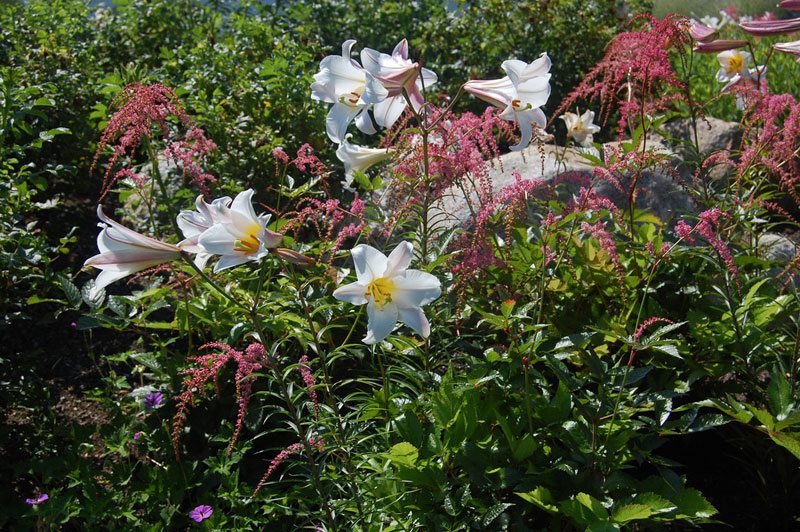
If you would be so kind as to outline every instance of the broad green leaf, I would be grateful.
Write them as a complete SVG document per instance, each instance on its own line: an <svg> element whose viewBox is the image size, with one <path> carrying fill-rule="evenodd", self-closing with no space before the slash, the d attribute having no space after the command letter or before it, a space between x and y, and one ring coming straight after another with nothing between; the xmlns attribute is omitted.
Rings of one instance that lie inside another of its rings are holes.
<svg viewBox="0 0 800 532"><path fill-rule="evenodd" d="M548 488L539 485L535 490L525 493L515 492L516 495L527 501L552 514L558 513L558 509Z"/></svg>
<svg viewBox="0 0 800 532"><path fill-rule="evenodd" d="M768 384L767 392L772 413L778 421L785 419L789 414L792 408L790 387L783 374L776 368L772 373L769 385Z"/></svg>
<svg viewBox="0 0 800 532"><path fill-rule="evenodd" d="M418 449L408 442L401 442L392 446L388 457L391 461L396 464L408 467L415 467L415 464L418 457Z"/></svg>
<svg viewBox="0 0 800 532"><path fill-rule="evenodd" d="M486 527L505 511L509 507L513 505L510 503L500 503L495 505L494 505L487 510L483 517L482 523L484 527Z"/></svg>
<svg viewBox="0 0 800 532"><path fill-rule="evenodd" d="M770 437L773 441L786 449L793 454L796 458L800 459L800 438L794 434L783 432L770 432Z"/></svg>
<svg viewBox="0 0 800 532"><path fill-rule="evenodd" d="M58 275L57 278L61 287L65 294L70 305L76 308L80 306L82 300L80 291L65 275Z"/></svg>
<svg viewBox="0 0 800 532"><path fill-rule="evenodd" d="M688 488L684 488L677 496L673 498L673 502L678 506L678 517L685 516L683 517L705 518L710 517L717 513L716 508L709 503L698 490Z"/></svg>
<svg viewBox="0 0 800 532"><path fill-rule="evenodd" d="M616 522L623 524L633 520L648 518L652 513L649 506L642 504L630 504L614 509L612 512L612 519Z"/></svg>

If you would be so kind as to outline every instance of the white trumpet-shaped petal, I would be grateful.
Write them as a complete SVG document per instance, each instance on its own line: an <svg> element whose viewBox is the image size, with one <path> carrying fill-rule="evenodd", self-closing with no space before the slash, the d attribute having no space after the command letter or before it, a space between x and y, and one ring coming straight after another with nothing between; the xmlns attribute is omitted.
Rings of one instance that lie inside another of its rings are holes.
<svg viewBox="0 0 800 532"><path fill-rule="evenodd" d="M211 204L204 202L202 194L196 198L196 210L182 210L177 217L177 223L184 236L184 240L178 244L184 250L191 253L196 253L195 262L199 269L204 269L207 262L213 255L197 243L200 235L214 225L227 220L226 208L231 204L231 198L227 196L213 200Z"/></svg>
<svg viewBox="0 0 800 532"><path fill-rule="evenodd" d="M423 337L430 336L430 325L421 308L441 296L441 285L436 277L428 273L408 268L413 257L413 247L410 243L403 241L393 250L388 257L373 247L361 244L351 250L356 272L357 281L341 287L334 291L333 295L338 299L358 305L367 304L368 321L367 334L363 342L369 344L379 343L391 333L397 320L403 322Z"/></svg>
<svg viewBox="0 0 800 532"><path fill-rule="evenodd" d="M508 76L495 80L475 80L467 82L463 88L467 91L497 107L504 108L499 116L504 119L517 121L521 131L521 139L519 144L509 149L518 151L526 147L533 138L534 125L542 129L546 126L546 117L540 108L547 102L551 90L549 81L551 62L547 54L543 53L539 58L529 64L519 60L507 60L501 65Z"/></svg>
<svg viewBox="0 0 800 532"><path fill-rule="evenodd" d="M225 269L239 265L249 261L259 260L269 253L270 248L275 248L282 240L282 235L266 228L272 215L266 214L256 216L252 203L253 190L249 189L238 194L229 207L220 204L219 221L199 235L197 242L208 253L222 256L214 268L215 273Z"/></svg>
<svg viewBox="0 0 800 532"><path fill-rule="evenodd" d="M567 129L567 136L573 138L575 142L584 147L591 147L593 140L593 134L600 131L600 127L594 124L593 121L595 115L594 111L588 110L582 114L567 112L563 114L560 118L565 121Z"/></svg>
<svg viewBox="0 0 800 532"><path fill-rule="evenodd" d="M370 167L385 160L391 156L394 150L388 149L369 148L352 144L346 138L339 146L336 152L337 158L345 164L345 182L347 186L351 186L353 179L353 173L356 171L363 172Z"/></svg>
<svg viewBox="0 0 800 532"><path fill-rule="evenodd" d="M717 59L721 67L716 74L717 81L722 82L730 82L736 75L746 78L750 78L750 73L748 66L752 58L751 54L747 52L741 52L735 49L732 49L721 52L717 55Z"/></svg>
<svg viewBox="0 0 800 532"><path fill-rule="evenodd" d="M407 104L403 92L407 93L413 107L418 111L424 103L422 91L437 83L438 79L435 73L425 68L420 68L419 64L411 61L408 57L408 41L404 39L399 42L391 55L385 54L369 48L362 49L361 59L367 74L366 88L363 97L365 102L375 104L375 119L380 126L388 128L399 118Z"/></svg>
<svg viewBox="0 0 800 532"><path fill-rule="evenodd" d="M181 247L160 241L132 230L105 216L102 209L102 205L98 205L97 210L98 218L102 221L98 225L103 228L97 239L97 245L100 253L85 261L84 266L92 266L101 270L89 295L93 299L108 285L127 276L153 266L177 259L181 252Z"/></svg>
<svg viewBox="0 0 800 532"><path fill-rule="evenodd" d="M354 119L358 128L365 133L372 134L376 132L368 114L370 106L362 97L365 90L367 81L365 71L358 63L350 57L355 40L346 40L342 46L342 55L329 55L320 62L320 71L314 75L315 82L311 86L313 99L333 104L326 120L326 132L333 142L339 143L344 140L347 128Z"/></svg>

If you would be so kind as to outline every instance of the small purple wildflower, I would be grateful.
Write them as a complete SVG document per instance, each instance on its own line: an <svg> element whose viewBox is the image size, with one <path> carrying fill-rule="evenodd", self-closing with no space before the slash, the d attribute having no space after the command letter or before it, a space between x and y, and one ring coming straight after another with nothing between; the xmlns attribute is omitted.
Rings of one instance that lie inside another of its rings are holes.
<svg viewBox="0 0 800 532"><path fill-rule="evenodd" d="M77 325L76 322L71 322L70 326L74 328L78 326Z"/></svg>
<svg viewBox="0 0 800 532"><path fill-rule="evenodd" d="M41 494L33 498L27 498L25 502L30 505L35 505L46 501L50 498L47 494Z"/></svg>
<svg viewBox="0 0 800 532"><path fill-rule="evenodd" d="M200 505L195 508L190 514L190 518L199 523L208 518L213 514L213 510L211 506L205 505Z"/></svg>
<svg viewBox="0 0 800 532"><path fill-rule="evenodd" d="M163 399L163 394L160 392L155 392L145 397L145 408L148 410L152 409L158 406L162 403Z"/></svg>
<svg viewBox="0 0 800 532"><path fill-rule="evenodd" d="M134 440L138 440L142 434L143 433L139 431L134 434Z"/></svg>

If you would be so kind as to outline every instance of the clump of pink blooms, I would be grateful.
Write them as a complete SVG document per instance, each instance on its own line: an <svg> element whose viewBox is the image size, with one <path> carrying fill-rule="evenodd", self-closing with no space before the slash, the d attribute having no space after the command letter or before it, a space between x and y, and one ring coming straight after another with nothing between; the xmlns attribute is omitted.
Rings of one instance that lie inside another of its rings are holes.
<svg viewBox="0 0 800 532"><path fill-rule="evenodd" d="M662 20L658 20L646 15L637 18L643 29L617 34L608 46L605 56L587 75L574 91L565 98L552 116L558 116L573 107L579 100L598 101L600 105L600 116L605 125L615 107L621 111L619 130L621 135L629 124L639 122L634 117L647 115L654 116L665 109L679 95L663 90L666 86L683 90L684 86L670 66L669 50L675 47L679 53L684 53L684 46L690 42L687 32L688 20L682 16L672 15Z"/></svg>
<svg viewBox="0 0 800 532"><path fill-rule="evenodd" d="M90 170L90 174L96 168L101 154L110 146L111 153L104 176L101 199L106 195L116 181L123 178L130 178L140 188L148 181L144 175L136 173L128 166L113 172L123 155L130 161L134 161L141 142L152 140L155 126L163 140L168 143L164 155L168 161L180 162L183 167L183 175L201 188L204 192L208 191L207 182L216 180L213 176L203 171L199 165L216 146L206 138L202 129L195 127L173 90L161 84L144 84L135 82L125 86L112 102L110 108L119 107L109 120L100 140ZM174 126L170 122L171 117L177 119L178 125L189 129L183 140L174 140L173 133Z"/></svg>
<svg viewBox="0 0 800 532"><path fill-rule="evenodd" d="M173 418L172 440L176 458L180 460L180 437L189 409L195 405L196 393L205 396L205 386L209 381L213 381L217 394L220 395L219 382L219 373L228 362L233 361L238 365L235 376L236 392L239 408L234 434L229 446L228 455L232 453L233 447L240 433L251 395L253 379L251 375L262 367L265 356L264 347L260 344L255 343L248 346L244 353L235 350L226 344L218 342L203 345L200 349L213 349L221 352L188 357L188 359L197 363L197 367L191 368L183 371L178 374L187 377L183 383L185 390L178 396L176 413Z"/></svg>
<svg viewBox="0 0 800 532"><path fill-rule="evenodd" d="M720 236L722 232L721 219L731 217L715 207L700 214L700 221L693 227L681 219L676 225L675 232L680 238L685 240L689 243L694 243L696 239L691 235L698 235L707 241L715 250L725 264L728 271L738 285L738 268L735 263L731 252L727 245Z"/></svg>

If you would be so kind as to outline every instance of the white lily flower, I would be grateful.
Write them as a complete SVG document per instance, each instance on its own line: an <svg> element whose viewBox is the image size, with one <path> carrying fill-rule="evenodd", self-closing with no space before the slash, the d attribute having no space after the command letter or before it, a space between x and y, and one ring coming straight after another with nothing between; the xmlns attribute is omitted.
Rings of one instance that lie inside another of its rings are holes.
<svg viewBox="0 0 800 532"><path fill-rule="evenodd" d="M231 202L231 198L227 196L213 200L210 204L205 202L200 194L196 199L196 210L182 210L177 217L177 223L185 238L179 245L184 250L191 253L196 253L195 263L199 269L203 270L212 255L203 247L199 245L198 240L201 234L214 225L227 220L227 208Z"/></svg>
<svg viewBox="0 0 800 532"><path fill-rule="evenodd" d="M347 128L354 119L358 128L365 133L373 135L376 131L368 114L370 105L364 101L362 97L366 86L366 75L364 69L355 60L351 59L351 50L356 41L351 39L344 42L342 46L342 55L330 55L321 60L320 71L314 75L315 82L311 84L312 94L312 99L334 104L327 115L326 122L326 132L333 142L340 143L344 140Z"/></svg>
<svg viewBox="0 0 800 532"><path fill-rule="evenodd" d="M95 284L88 296L93 299L108 285L127 276L153 266L177 259L181 253L181 247L160 241L132 230L105 216L102 209L102 205L98 205L97 210L98 218L102 221L98 225L103 228L97 239L97 245L100 253L85 261L84 266L91 266L102 270L95 280Z"/></svg>
<svg viewBox="0 0 800 532"><path fill-rule="evenodd" d="M508 76L495 80L473 80L464 84L464 90L471 93L493 105L504 109L499 116L506 120L517 120L521 131L520 143L510 149L516 151L523 150L533 139L533 124L542 130L546 125L546 117L540 108L546 103L551 91L549 82L550 76L549 71L552 63L546 53L542 53L540 57L529 64L519 60L507 60L501 65Z"/></svg>
<svg viewBox="0 0 800 532"><path fill-rule="evenodd" d="M569 112L564 113L560 118L565 121L567 129L567 136L572 138L580 145L587 148L591 147L593 140L593 134L600 131L600 127L594 124L593 121L595 115L594 111L588 110L581 115L579 109L577 114Z"/></svg>
<svg viewBox="0 0 800 532"><path fill-rule="evenodd" d="M359 305L367 304L368 322L367 336L361 341L367 344L376 344L385 339L392 331L396 322L400 320L426 339L430 333L430 326L428 321L420 307L433 301L441 295L441 285L436 277L428 273L408 268L413 256L413 245L403 240L391 253L388 257L373 247L361 244L351 250L357 277L357 281L341 287L334 291L333 296L340 300Z"/></svg>
<svg viewBox="0 0 800 532"><path fill-rule="evenodd" d="M340 145L336 152L337 158L345 164L345 183L348 187L352 184L354 171L363 172L370 167L385 160L391 156L394 150L390 149L369 148L352 144L346 139Z"/></svg>
<svg viewBox="0 0 800 532"><path fill-rule="evenodd" d="M753 56L748 52L741 52L735 49L720 52L717 56L717 60L721 66L716 75L717 82L730 82L737 75L743 78L750 78L750 71L748 66Z"/></svg>
<svg viewBox="0 0 800 532"><path fill-rule="evenodd" d="M266 228L272 215L266 213L256 217L252 204L253 189L248 189L238 194L229 207L219 204L219 221L203 232L198 238L198 244L210 254L222 255L214 269L214 273L254 260L259 260L268 254L270 249L277 247L283 236Z"/></svg>
<svg viewBox="0 0 800 532"><path fill-rule="evenodd" d="M368 48L361 50L361 60L367 75L366 89L363 97L366 102L374 104L374 113L376 121L380 126L388 128L398 119L407 105L403 92L406 91L414 109L418 111L424 103L421 89L430 87L438 81L436 74L428 69L419 67L419 64L408 59L408 42L403 38L390 55Z"/></svg>

